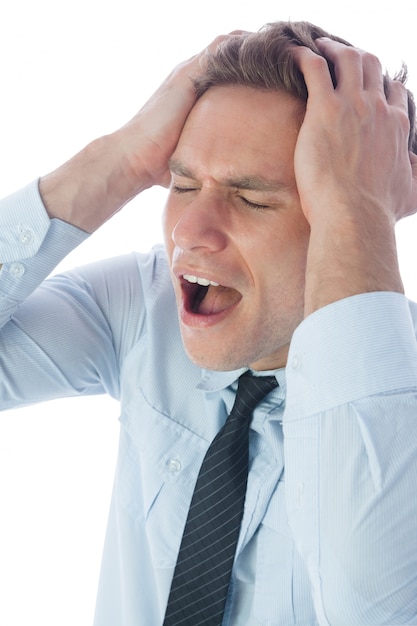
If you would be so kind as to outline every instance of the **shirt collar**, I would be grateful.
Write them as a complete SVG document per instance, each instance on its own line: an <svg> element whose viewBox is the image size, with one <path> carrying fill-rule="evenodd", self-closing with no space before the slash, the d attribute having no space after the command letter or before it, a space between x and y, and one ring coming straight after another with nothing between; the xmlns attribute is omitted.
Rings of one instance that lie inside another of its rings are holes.
<svg viewBox="0 0 417 626"><path fill-rule="evenodd" d="M248 369L246 368L241 368L241 369L223 372L219 371L202 370L202 377L196 388L208 392L216 392L226 388L234 383L239 377L242 374Z"/></svg>
<svg viewBox="0 0 417 626"><path fill-rule="evenodd" d="M200 381L197 385L197 389L207 392L218 392L232 385L237 381L237 379L249 368L239 368L241 369L223 372L219 371L202 370L202 377ZM277 398L284 400L286 396L286 383L285 368L278 368L280 369L258 372L260 371L252 371L254 376L260 376L271 375L276 377L279 385L275 392Z"/></svg>

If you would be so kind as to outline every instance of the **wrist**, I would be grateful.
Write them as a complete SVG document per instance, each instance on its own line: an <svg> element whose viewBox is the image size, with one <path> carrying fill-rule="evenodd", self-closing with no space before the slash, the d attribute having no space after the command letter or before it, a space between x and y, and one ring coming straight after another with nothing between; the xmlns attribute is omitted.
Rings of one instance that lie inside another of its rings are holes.
<svg viewBox="0 0 417 626"><path fill-rule="evenodd" d="M57 218L67 222L89 233L93 232L117 212L140 191L152 184L145 170L132 172L117 132L102 137L92 142L61 167L40 179L39 188L43 202L50 218Z"/></svg>
<svg viewBox="0 0 417 626"><path fill-rule="evenodd" d="M388 217L379 215L378 219L368 220L362 219L358 220L348 219L340 220L332 219L312 224L307 261L305 293L305 316L322 307L347 297L369 292L386 291L403 293L403 286L400 274L397 255L394 224Z"/></svg>

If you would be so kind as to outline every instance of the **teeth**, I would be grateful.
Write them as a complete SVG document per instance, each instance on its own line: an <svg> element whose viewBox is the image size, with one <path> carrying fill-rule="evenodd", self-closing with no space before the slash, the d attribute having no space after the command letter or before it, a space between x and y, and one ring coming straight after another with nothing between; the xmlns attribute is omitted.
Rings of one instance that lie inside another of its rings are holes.
<svg viewBox="0 0 417 626"><path fill-rule="evenodd" d="M191 283L196 283L202 286L207 286L211 285L216 287L219 286L219 283L200 277L193 275L184 274L183 277L186 280Z"/></svg>

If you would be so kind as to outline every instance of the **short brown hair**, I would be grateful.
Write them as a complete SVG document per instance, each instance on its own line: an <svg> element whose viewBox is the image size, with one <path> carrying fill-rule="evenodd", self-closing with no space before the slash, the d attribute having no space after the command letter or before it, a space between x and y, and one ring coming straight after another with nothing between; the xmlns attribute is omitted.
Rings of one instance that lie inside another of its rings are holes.
<svg viewBox="0 0 417 626"><path fill-rule="evenodd" d="M201 97L212 86L239 85L269 90L282 90L306 103L308 95L307 87L303 75L294 61L291 50L294 46L305 46L322 56L314 41L320 37L327 37L350 46L349 42L325 31L321 28L305 21L295 22L281 22L268 23L257 32L225 40L209 58L206 70L194 80L197 97ZM413 94L408 89L408 114L410 122L409 149L417 153L416 110ZM384 80L385 93L388 93L390 80L398 80L405 84L408 75L404 64L400 71L392 77L385 73ZM332 63L328 62L334 85L336 81Z"/></svg>

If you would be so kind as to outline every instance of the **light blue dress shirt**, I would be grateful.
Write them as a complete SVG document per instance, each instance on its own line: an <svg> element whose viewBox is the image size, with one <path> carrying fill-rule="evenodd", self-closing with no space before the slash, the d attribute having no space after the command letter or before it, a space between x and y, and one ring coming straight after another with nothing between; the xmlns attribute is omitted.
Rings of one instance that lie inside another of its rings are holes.
<svg viewBox="0 0 417 626"><path fill-rule="evenodd" d="M255 410L250 436L250 472L243 520L224 619L224 626L372 626L417 624L417 392L416 306L398 293L369 293L339 301L312 314L294 332L286 371L275 371L280 386ZM207 448L232 407L239 372L207 372L193 365L184 353L178 327L175 302L163 249L158 246L147 255L135 254L95 263L42 282L64 256L87 236L83 232L58 220L49 221L34 183L0 203L0 315L0 403L2 409L64 396L107 393L120 400L120 446L98 592L95 626L161 626L178 549L196 477Z"/></svg>

